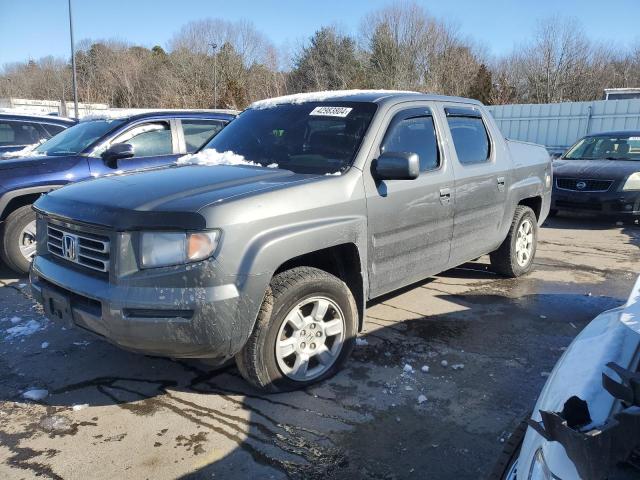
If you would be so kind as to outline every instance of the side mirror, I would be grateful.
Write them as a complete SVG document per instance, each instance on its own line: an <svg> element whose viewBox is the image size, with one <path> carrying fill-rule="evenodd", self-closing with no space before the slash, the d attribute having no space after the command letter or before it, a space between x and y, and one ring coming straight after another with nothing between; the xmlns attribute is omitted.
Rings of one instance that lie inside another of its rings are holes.
<svg viewBox="0 0 640 480"><path fill-rule="evenodd" d="M131 144L123 143L119 143L111 146L106 150L101 155L104 162L108 167L113 168L117 168L119 160L134 157L134 148Z"/></svg>
<svg viewBox="0 0 640 480"><path fill-rule="evenodd" d="M419 157L416 153L404 152L384 152L373 164L373 175L379 180L412 180L417 178L420 172Z"/></svg>

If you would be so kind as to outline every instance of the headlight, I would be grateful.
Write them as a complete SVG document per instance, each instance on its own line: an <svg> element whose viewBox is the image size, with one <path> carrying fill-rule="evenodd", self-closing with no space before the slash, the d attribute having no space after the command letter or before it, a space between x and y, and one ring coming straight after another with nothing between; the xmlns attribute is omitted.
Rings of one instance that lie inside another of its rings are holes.
<svg viewBox="0 0 640 480"><path fill-rule="evenodd" d="M215 252L221 233L217 230L203 232L182 233L176 232L145 232L141 234L140 248L141 252L141 268L150 268L184 264L199 261L209 257Z"/></svg>
<svg viewBox="0 0 640 480"><path fill-rule="evenodd" d="M536 451L531 467L528 478L530 480L561 480L554 475L550 470L546 463L541 449Z"/></svg>
<svg viewBox="0 0 640 480"><path fill-rule="evenodd" d="M640 190L640 172L636 172L629 176L626 181L622 189L623 191L634 190Z"/></svg>

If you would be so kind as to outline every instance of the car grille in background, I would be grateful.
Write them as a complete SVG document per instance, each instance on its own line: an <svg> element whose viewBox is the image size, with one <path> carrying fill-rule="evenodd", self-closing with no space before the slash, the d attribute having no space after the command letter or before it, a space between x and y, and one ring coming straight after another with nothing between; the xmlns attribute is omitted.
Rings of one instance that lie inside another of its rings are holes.
<svg viewBox="0 0 640 480"><path fill-rule="evenodd" d="M64 229L57 226L48 225L47 230L47 246L50 253L65 260L99 272L108 272L110 260L110 243L108 238L101 236L73 230Z"/></svg>
<svg viewBox="0 0 640 480"><path fill-rule="evenodd" d="M584 179L564 178L556 178L556 186L560 189L584 192L604 192L608 191L613 183L613 180Z"/></svg>

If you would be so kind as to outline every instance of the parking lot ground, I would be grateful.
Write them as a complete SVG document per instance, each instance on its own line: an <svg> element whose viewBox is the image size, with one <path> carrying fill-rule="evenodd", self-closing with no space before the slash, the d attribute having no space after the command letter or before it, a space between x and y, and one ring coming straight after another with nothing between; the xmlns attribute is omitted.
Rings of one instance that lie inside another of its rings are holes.
<svg viewBox="0 0 640 480"><path fill-rule="evenodd" d="M535 270L523 279L506 280L487 271L486 257L372 302L367 311L367 323L352 357L343 372L327 382L298 392L266 396L248 388L233 366L215 371L200 363L147 357L125 352L78 330L67 330L45 320L30 298L25 280L15 279L4 269L0 282L0 478L128 479L209 478L376 478L483 478L488 474L511 431L532 408L539 391L563 350L587 322L604 310L620 305L628 295L640 265L640 229L589 220L556 218L542 228ZM24 390L45 389L49 394L38 402L22 398Z"/></svg>

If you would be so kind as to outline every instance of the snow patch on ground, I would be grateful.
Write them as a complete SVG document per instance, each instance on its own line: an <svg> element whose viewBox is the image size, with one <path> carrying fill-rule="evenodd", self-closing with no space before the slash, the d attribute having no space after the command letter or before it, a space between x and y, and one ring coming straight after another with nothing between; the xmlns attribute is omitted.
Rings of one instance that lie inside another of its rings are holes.
<svg viewBox="0 0 640 480"><path fill-rule="evenodd" d="M30 389L22 393L22 397L29 400L38 401L42 400L47 397L49 393L48 390L44 389Z"/></svg>
<svg viewBox="0 0 640 480"><path fill-rule="evenodd" d="M335 98L342 97L364 93L375 94L382 96L398 93L420 93L416 92L393 90L360 90L355 89L351 90L339 90L302 93L295 94L272 98L257 101L251 104L250 108L259 109L264 109L271 108L277 105L284 104L300 104L308 102L319 102Z"/></svg>
<svg viewBox="0 0 640 480"><path fill-rule="evenodd" d="M417 400L418 404L421 404L427 401L427 400L426 396L421 394L422 395L419 395Z"/></svg>
<svg viewBox="0 0 640 480"><path fill-rule="evenodd" d="M79 411L83 409L88 408L89 405L87 404L76 404L72 406L73 411Z"/></svg>
<svg viewBox="0 0 640 480"><path fill-rule="evenodd" d="M29 336L33 334L42 329L42 325L37 321L32 319L25 323L21 325L17 325L6 330L7 335L7 339L11 340L18 337Z"/></svg>
<svg viewBox="0 0 640 480"><path fill-rule="evenodd" d="M405 364L403 368L403 371L406 373L413 373L413 367L409 364Z"/></svg>
<svg viewBox="0 0 640 480"><path fill-rule="evenodd" d="M212 166L221 165L244 165L262 167L262 165L258 163L246 160L244 156L236 154L232 151L219 152L215 149L206 149L193 154L184 155L175 162L180 165L186 165L191 164ZM276 163L268 165L268 168L278 168Z"/></svg>
<svg viewBox="0 0 640 480"><path fill-rule="evenodd" d="M356 338L356 345L359 346L366 346L368 345L368 341L366 339L362 338Z"/></svg>

